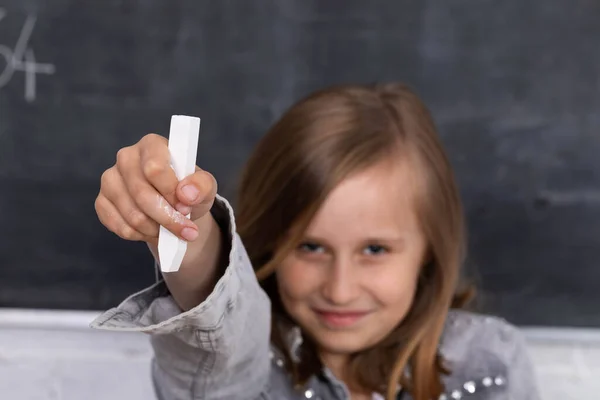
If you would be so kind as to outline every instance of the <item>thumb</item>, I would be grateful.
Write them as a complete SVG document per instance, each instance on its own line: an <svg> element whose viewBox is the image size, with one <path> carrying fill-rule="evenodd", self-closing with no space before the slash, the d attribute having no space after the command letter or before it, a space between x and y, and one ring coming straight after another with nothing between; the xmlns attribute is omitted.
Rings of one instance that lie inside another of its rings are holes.
<svg viewBox="0 0 600 400"><path fill-rule="evenodd" d="M191 213L191 219L196 220L202 217L208 213L213 205L217 190L217 182L213 175L208 172L196 167L196 171L179 182L176 191L177 198L179 202L176 208L183 214Z"/></svg>

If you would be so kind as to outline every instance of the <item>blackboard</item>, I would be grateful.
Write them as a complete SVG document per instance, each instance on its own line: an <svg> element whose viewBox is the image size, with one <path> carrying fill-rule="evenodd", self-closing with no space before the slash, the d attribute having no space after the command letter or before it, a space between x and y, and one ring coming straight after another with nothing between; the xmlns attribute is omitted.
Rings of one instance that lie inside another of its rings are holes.
<svg viewBox="0 0 600 400"><path fill-rule="evenodd" d="M241 166L258 139L289 104L313 90L334 83L400 80L412 86L432 109L460 181L470 228L469 268L475 270L486 309L521 325L600 326L600 131L600 3L588 0L518 0L342 1L294 0L244 1L5 0L0 3L0 301L0 306L72 309L106 309L154 280L151 259L144 244L121 241L103 228L96 218L93 205L102 171L113 163L116 151L150 132L166 134L171 114L192 114L202 117L198 164L216 174L223 195L232 196Z"/></svg>

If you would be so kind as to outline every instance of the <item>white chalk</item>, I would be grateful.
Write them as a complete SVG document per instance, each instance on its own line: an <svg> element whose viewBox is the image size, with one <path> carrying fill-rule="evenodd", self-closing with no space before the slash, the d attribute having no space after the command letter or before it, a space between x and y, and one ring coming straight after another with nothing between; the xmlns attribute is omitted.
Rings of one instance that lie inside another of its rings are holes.
<svg viewBox="0 0 600 400"><path fill-rule="evenodd" d="M200 119L196 117L185 116L181 115L173 115L171 121L168 145L171 158L171 165L175 172L177 179L181 180L195 172L195 168L199 135ZM160 267L163 272L174 272L178 271L187 249L187 242L172 233L162 226L159 231L158 250ZM190 214L185 217L190 218Z"/></svg>

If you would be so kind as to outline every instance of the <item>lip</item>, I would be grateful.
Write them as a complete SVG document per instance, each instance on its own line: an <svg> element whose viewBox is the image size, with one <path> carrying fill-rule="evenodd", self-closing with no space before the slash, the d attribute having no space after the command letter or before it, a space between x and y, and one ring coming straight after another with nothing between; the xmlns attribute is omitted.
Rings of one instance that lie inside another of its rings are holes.
<svg viewBox="0 0 600 400"><path fill-rule="evenodd" d="M336 329L343 328L347 328L353 326L369 314L371 313L367 311L334 311L314 309L315 313L324 324L330 328Z"/></svg>

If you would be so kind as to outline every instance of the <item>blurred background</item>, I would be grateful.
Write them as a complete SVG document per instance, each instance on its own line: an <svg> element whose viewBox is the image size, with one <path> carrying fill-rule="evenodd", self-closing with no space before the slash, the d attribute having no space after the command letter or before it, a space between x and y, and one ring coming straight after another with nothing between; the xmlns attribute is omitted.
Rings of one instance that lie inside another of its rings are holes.
<svg viewBox="0 0 600 400"><path fill-rule="evenodd" d="M547 400L596 398L600 390L600 113L600 2L589 0L428 0L414 1L304 0L222 1L195 0L0 0L0 399L150 399L148 363L150 353L145 336L88 331L87 324L99 311L115 306L128 295L154 282L152 259L144 244L127 242L106 231L93 211L101 173L114 163L117 149L137 142L145 133L155 132L167 136L172 113L202 117L198 164L218 177L221 194L232 199L241 167L258 139L290 104L313 90L336 83L402 81L410 85L430 107L458 177L468 217L470 248L467 270L479 285L481 310L501 316L524 328Z"/></svg>

